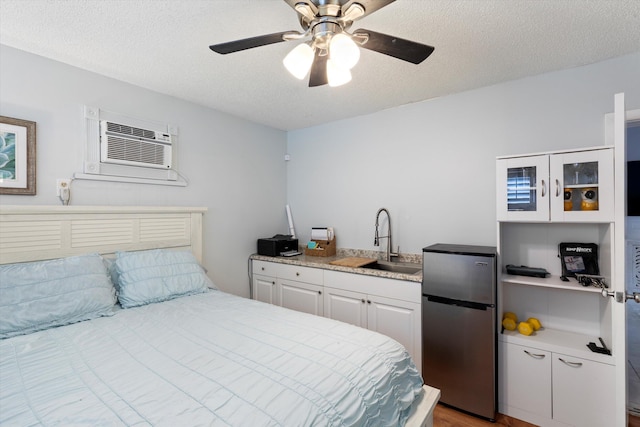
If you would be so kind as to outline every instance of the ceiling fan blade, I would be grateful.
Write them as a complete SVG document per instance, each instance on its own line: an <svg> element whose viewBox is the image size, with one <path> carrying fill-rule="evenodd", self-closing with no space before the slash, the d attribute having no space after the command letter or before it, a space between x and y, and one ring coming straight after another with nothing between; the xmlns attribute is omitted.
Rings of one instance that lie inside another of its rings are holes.
<svg viewBox="0 0 640 427"><path fill-rule="evenodd" d="M282 36L289 34L300 34L295 31L286 31L282 32L259 36L233 41L213 45L209 46L211 50L220 54L226 54L240 51L276 43L286 41Z"/></svg>
<svg viewBox="0 0 640 427"><path fill-rule="evenodd" d="M361 44L361 47L397 58L411 63L418 64L425 60L434 51L434 47L408 40L364 29L359 29L353 32L357 40L357 36L363 36L368 38L365 42Z"/></svg>
<svg viewBox="0 0 640 427"><path fill-rule="evenodd" d="M328 84L327 70L327 66L328 54L320 55L321 51L320 49L315 49L315 55L310 72L309 87L314 87L323 85Z"/></svg>
<svg viewBox="0 0 640 427"><path fill-rule="evenodd" d="M372 13L394 2L396 0L348 0L342 7L342 11L346 11L353 3L357 3L363 6L365 11L364 15L357 19L359 19Z"/></svg>

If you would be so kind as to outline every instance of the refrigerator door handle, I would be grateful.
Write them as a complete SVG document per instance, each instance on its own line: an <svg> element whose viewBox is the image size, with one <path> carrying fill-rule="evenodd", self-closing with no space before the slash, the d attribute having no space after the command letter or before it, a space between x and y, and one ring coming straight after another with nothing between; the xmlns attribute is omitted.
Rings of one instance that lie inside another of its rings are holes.
<svg viewBox="0 0 640 427"><path fill-rule="evenodd" d="M450 305L485 311L489 308L495 307L495 304L488 304L466 301L452 299L431 295L424 295L428 301L441 304Z"/></svg>

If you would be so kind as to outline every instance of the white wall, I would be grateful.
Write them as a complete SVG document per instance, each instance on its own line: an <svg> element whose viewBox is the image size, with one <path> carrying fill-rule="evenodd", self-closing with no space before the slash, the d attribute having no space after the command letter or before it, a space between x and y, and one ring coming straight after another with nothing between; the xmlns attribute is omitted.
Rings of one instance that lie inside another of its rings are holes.
<svg viewBox="0 0 640 427"><path fill-rule="evenodd" d="M420 253L422 247L438 242L496 245L495 196L495 156L604 145L604 114L613 112L614 93L625 92L627 109L640 108L640 52L591 65L522 79L333 123L295 131L288 134L287 197L293 211L299 236L302 241L309 239L311 226L335 226L339 247L373 249L375 214L378 208L387 207L391 213L395 245L399 244L402 252Z"/></svg>
<svg viewBox="0 0 640 427"><path fill-rule="evenodd" d="M156 122L176 124L179 129L178 151L180 171L191 182L187 188L151 185L75 180L72 184L72 205L151 205L204 206L210 209L205 215L204 264L214 282L224 290L248 297L247 257L256 250L256 239L286 231L285 205L286 201L286 169L283 159L287 138L284 132L250 122L203 107L4 46L0 46L0 115L29 120L37 122L37 196L0 196L0 204L60 205L55 193L56 178L69 178L82 169L84 137L83 104Z"/></svg>

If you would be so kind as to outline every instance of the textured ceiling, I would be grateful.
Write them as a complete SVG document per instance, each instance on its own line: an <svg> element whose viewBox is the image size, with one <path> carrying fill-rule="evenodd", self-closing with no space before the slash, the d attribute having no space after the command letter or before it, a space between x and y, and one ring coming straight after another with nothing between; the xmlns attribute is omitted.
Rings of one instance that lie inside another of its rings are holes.
<svg viewBox="0 0 640 427"><path fill-rule="evenodd" d="M352 71L353 79L349 84L336 88L325 86L313 88L289 75L281 61L297 42L280 43L226 55L219 55L209 50L208 45L269 33L300 29L295 12L281 0L0 0L0 43L40 55L283 130L298 129L523 77L587 64L640 51L640 0L399 0L354 23L352 29L365 28L434 46L436 51L421 64L415 65L363 49L360 62Z"/></svg>

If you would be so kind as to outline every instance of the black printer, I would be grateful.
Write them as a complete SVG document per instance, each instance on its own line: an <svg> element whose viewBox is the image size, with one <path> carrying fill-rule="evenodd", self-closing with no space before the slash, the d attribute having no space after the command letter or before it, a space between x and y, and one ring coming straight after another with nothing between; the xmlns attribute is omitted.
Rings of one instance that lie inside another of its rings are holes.
<svg viewBox="0 0 640 427"><path fill-rule="evenodd" d="M274 256L278 256L285 252L298 250L298 239L292 238L292 235L284 235L278 234L270 238L259 238L257 242L258 255Z"/></svg>

